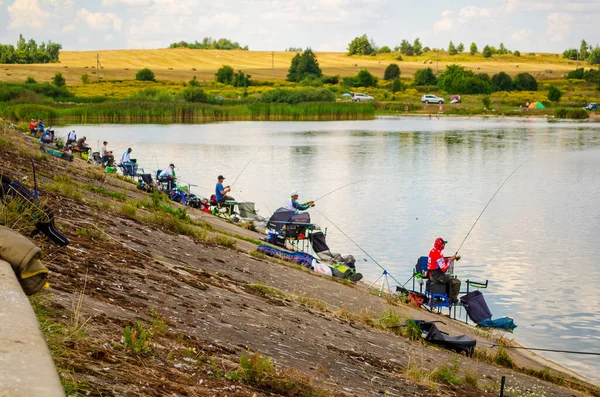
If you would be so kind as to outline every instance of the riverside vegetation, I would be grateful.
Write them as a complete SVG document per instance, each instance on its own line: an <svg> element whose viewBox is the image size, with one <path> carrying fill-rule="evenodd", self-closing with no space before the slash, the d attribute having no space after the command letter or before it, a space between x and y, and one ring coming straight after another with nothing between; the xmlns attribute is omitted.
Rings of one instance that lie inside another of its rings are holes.
<svg viewBox="0 0 600 397"><path fill-rule="evenodd" d="M600 71L556 54L519 54L497 49L491 59L476 55L435 51L420 51L419 55L398 47L402 54L402 61L395 52L370 55L317 54L308 49L300 53L277 53L277 67L268 73L271 64L265 57L266 53L237 50L195 50L186 48L140 51L113 51L101 52L107 66L100 70L85 65L86 53L61 52L61 63L53 77L53 81L66 81L66 88L45 82L49 68L40 69L37 65L7 65L5 79L13 82L0 83L0 113L16 120L27 120L32 117L71 122L192 122L230 120L336 120L369 119L378 114L414 113L427 114L438 113L438 106L420 104L420 97L425 93L437 94L448 99L450 95L461 94L463 104L444 105L443 114L470 115L474 114L521 115L521 106L538 100L546 105L546 109L530 110L527 115L554 115L558 117L586 118L589 113L574 111L587 102L599 102ZM343 94L354 91L363 92L376 98L374 103L351 103ZM149 68L143 71L126 67L133 58L146 60ZM169 67L156 62L168 53ZM17 74L23 78L15 81Z"/></svg>
<svg viewBox="0 0 600 397"><path fill-rule="evenodd" d="M532 360L515 350L478 346L474 360L424 343L414 319L434 320L440 317L395 300L366 293L362 288L331 280L257 253L258 235L212 216L174 204L161 195L143 193L129 180L102 173L96 168L76 159L73 163L39 154L36 143L27 141L9 125L0 124L0 172L30 185L30 161L37 163L40 196L57 214L57 224L72 240L68 249L58 249L42 237L34 240L45 252L44 262L51 272L49 288L31 299L67 395L113 396L138 395L342 396L346 393L363 396L444 395L479 396L485 391L498 393L500 375L506 375L512 395L600 396L600 389ZM510 346L510 340L451 321L441 328L451 333L466 333L480 340ZM3 219L31 219L16 206L4 207ZM35 222L13 222L26 234Z"/></svg>

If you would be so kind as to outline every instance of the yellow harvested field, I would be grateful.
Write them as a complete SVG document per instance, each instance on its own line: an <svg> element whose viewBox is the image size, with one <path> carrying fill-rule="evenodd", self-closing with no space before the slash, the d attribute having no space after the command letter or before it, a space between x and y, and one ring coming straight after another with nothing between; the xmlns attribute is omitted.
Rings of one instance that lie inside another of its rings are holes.
<svg viewBox="0 0 600 397"><path fill-rule="evenodd" d="M218 68L226 64L250 74L253 79L285 79L292 57L296 54L291 52L276 52L227 50L194 50L184 49L127 50L89 51L61 51L59 64L27 65L0 65L0 81L24 81L29 75L41 82L50 80L56 72L61 72L69 84L79 83L83 74L89 74L91 79L96 79L96 55L98 54L102 67L100 77L108 79L133 79L137 70L146 67L153 69L158 80L186 81L196 75L199 80L211 80ZM357 56L349 57L344 53L323 52L317 53L318 61L325 75L355 76L359 70L366 69L380 78L389 63L399 63L403 77L411 77L416 70L427 67L442 70L448 65L456 63L477 72L493 74L502 71L512 75L522 72L529 72L540 78L559 78L568 71L587 65L565 60L555 54L524 55L520 57L507 56L485 59L478 55L472 57L466 54L450 57L445 53L440 53L440 62L436 62L436 53L430 52L418 57L405 57L406 60L396 61L393 54L384 54L376 56Z"/></svg>

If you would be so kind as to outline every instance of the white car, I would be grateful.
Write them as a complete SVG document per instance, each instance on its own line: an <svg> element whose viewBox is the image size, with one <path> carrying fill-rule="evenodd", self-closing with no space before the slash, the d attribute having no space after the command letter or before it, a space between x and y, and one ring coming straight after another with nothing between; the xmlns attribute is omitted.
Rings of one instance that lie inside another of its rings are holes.
<svg viewBox="0 0 600 397"><path fill-rule="evenodd" d="M444 99L431 94L427 94L422 96L421 101L423 103L429 104L432 103L442 104L444 103Z"/></svg>
<svg viewBox="0 0 600 397"><path fill-rule="evenodd" d="M362 93L354 93L352 99L352 100L357 102L368 101L372 101L375 99L372 97Z"/></svg>

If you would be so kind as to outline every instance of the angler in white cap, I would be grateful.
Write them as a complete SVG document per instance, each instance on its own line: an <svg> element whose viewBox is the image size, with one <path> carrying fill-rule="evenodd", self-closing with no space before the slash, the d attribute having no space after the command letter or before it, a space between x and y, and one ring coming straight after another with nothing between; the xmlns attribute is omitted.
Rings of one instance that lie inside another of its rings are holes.
<svg viewBox="0 0 600 397"><path fill-rule="evenodd" d="M290 194L290 198L288 199L286 203L285 208L292 211L296 211L297 214L299 211L303 211L315 206L314 202L312 201L302 204L298 202L298 198L299 196L298 191L292 191Z"/></svg>

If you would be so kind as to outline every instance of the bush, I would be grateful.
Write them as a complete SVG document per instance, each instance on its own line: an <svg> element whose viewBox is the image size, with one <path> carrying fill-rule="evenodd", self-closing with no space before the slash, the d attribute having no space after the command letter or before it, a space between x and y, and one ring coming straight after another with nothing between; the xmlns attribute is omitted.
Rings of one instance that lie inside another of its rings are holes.
<svg viewBox="0 0 600 397"><path fill-rule="evenodd" d="M287 81L298 82L304 80L307 76L312 75L318 78L322 77L322 72L319 66L317 58L310 48L308 48L301 54L296 54L292 60L287 76Z"/></svg>
<svg viewBox="0 0 600 397"><path fill-rule="evenodd" d="M326 88L316 88L288 89L277 88L277 89L262 94L260 101L267 103L286 103L295 104L303 102L312 102L335 101L335 94Z"/></svg>
<svg viewBox="0 0 600 397"><path fill-rule="evenodd" d="M401 71L398 65L396 64L391 64L387 66L384 72L384 80L391 81L389 80L394 80L400 77L401 73Z"/></svg>
<svg viewBox="0 0 600 397"><path fill-rule="evenodd" d="M492 86L492 91L496 92L499 91L512 91L514 87L513 86L513 81L507 73L503 72L499 72L493 76L491 80Z"/></svg>
<svg viewBox="0 0 600 397"><path fill-rule="evenodd" d="M577 108L572 109L562 108L558 108L554 110L554 115L556 118L567 119L588 119L589 115L587 111L583 109Z"/></svg>
<svg viewBox="0 0 600 397"><path fill-rule="evenodd" d="M587 59L590 65L595 65L600 64L600 47L596 46L589 54Z"/></svg>
<svg viewBox="0 0 600 397"><path fill-rule="evenodd" d="M517 50L516 49L513 53L514 56L518 57L522 56L521 55L520 51Z"/></svg>
<svg viewBox="0 0 600 397"><path fill-rule="evenodd" d="M420 69L415 72L413 83L414 86L431 86L437 84L437 79L431 68L427 68L425 69Z"/></svg>
<svg viewBox="0 0 600 397"><path fill-rule="evenodd" d="M374 76L367 70L361 70L357 75L354 80L355 86L358 87L376 87L378 79Z"/></svg>
<svg viewBox="0 0 600 397"><path fill-rule="evenodd" d="M138 71L135 76L136 80L141 81L155 81L155 75L153 71L148 68L145 68Z"/></svg>
<svg viewBox="0 0 600 397"><path fill-rule="evenodd" d="M189 86L183 90L182 95L186 102L203 103L207 102L207 95L201 87L195 86Z"/></svg>
<svg viewBox="0 0 600 397"><path fill-rule="evenodd" d="M493 53L493 52L490 46L486 45L483 50L482 53L482 54L484 58L488 58L492 57Z"/></svg>
<svg viewBox="0 0 600 397"><path fill-rule="evenodd" d="M216 81L225 84L231 84L234 78L234 70L231 66L227 65L224 65L220 68L219 68L215 74L215 77Z"/></svg>
<svg viewBox="0 0 600 397"><path fill-rule="evenodd" d="M378 53L390 53L391 51L391 49L387 46L383 46L379 49Z"/></svg>
<svg viewBox="0 0 600 397"><path fill-rule="evenodd" d="M485 108L488 109L490 108L491 102L490 98L489 96L485 96L482 98L482 102Z"/></svg>
<svg viewBox="0 0 600 397"><path fill-rule="evenodd" d="M566 75L566 79L584 79L584 68L579 68L570 72Z"/></svg>
<svg viewBox="0 0 600 397"><path fill-rule="evenodd" d="M341 76L338 75L334 76L323 76L321 79L322 83L325 84L329 84L334 85L339 83L340 77Z"/></svg>
<svg viewBox="0 0 600 397"><path fill-rule="evenodd" d="M25 84L37 84L37 82L32 76L28 76L25 82Z"/></svg>
<svg viewBox="0 0 600 397"><path fill-rule="evenodd" d="M81 77L81 82L84 84L89 84L90 82L90 78L88 74L83 74Z"/></svg>
<svg viewBox="0 0 600 397"><path fill-rule="evenodd" d="M393 80L391 86L390 85L390 90L395 93L402 90L402 84L399 78L397 78Z"/></svg>
<svg viewBox="0 0 600 397"><path fill-rule="evenodd" d="M489 81L489 76L486 74L481 74L475 75L473 71L468 70L461 66L457 65L450 65L439 75L437 84L443 91L455 94L487 94L491 92L491 87Z"/></svg>
<svg viewBox="0 0 600 397"><path fill-rule="evenodd" d="M66 81L63 76L60 72L57 72L54 76L52 80L52 82L55 86L60 87L65 87L66 85Z"/></svg>
<svg viewBox="0 0 600 397"><path fill-rule="evenodd" d="M520 73L513 79L513 85L516 90L523 91L538 91L538 85L536 80L531 74L527 73Z"/></svg>
<svg viewBox="0 0 600 397"><path fill-rule="evenodd" d="M246 87L250 86L251 82L251 75L247 74L246 74L241 70L236 73L235 74L233 78L233 86L238 87Z"/></svg>
<svg viewBox="0 0 600 397"><path fill-rule="evenodd" d="M559 102L563 94L562 91L553 85L552 84L549 88L548 95L548 99L551 101L555 102Z"/></svg>

